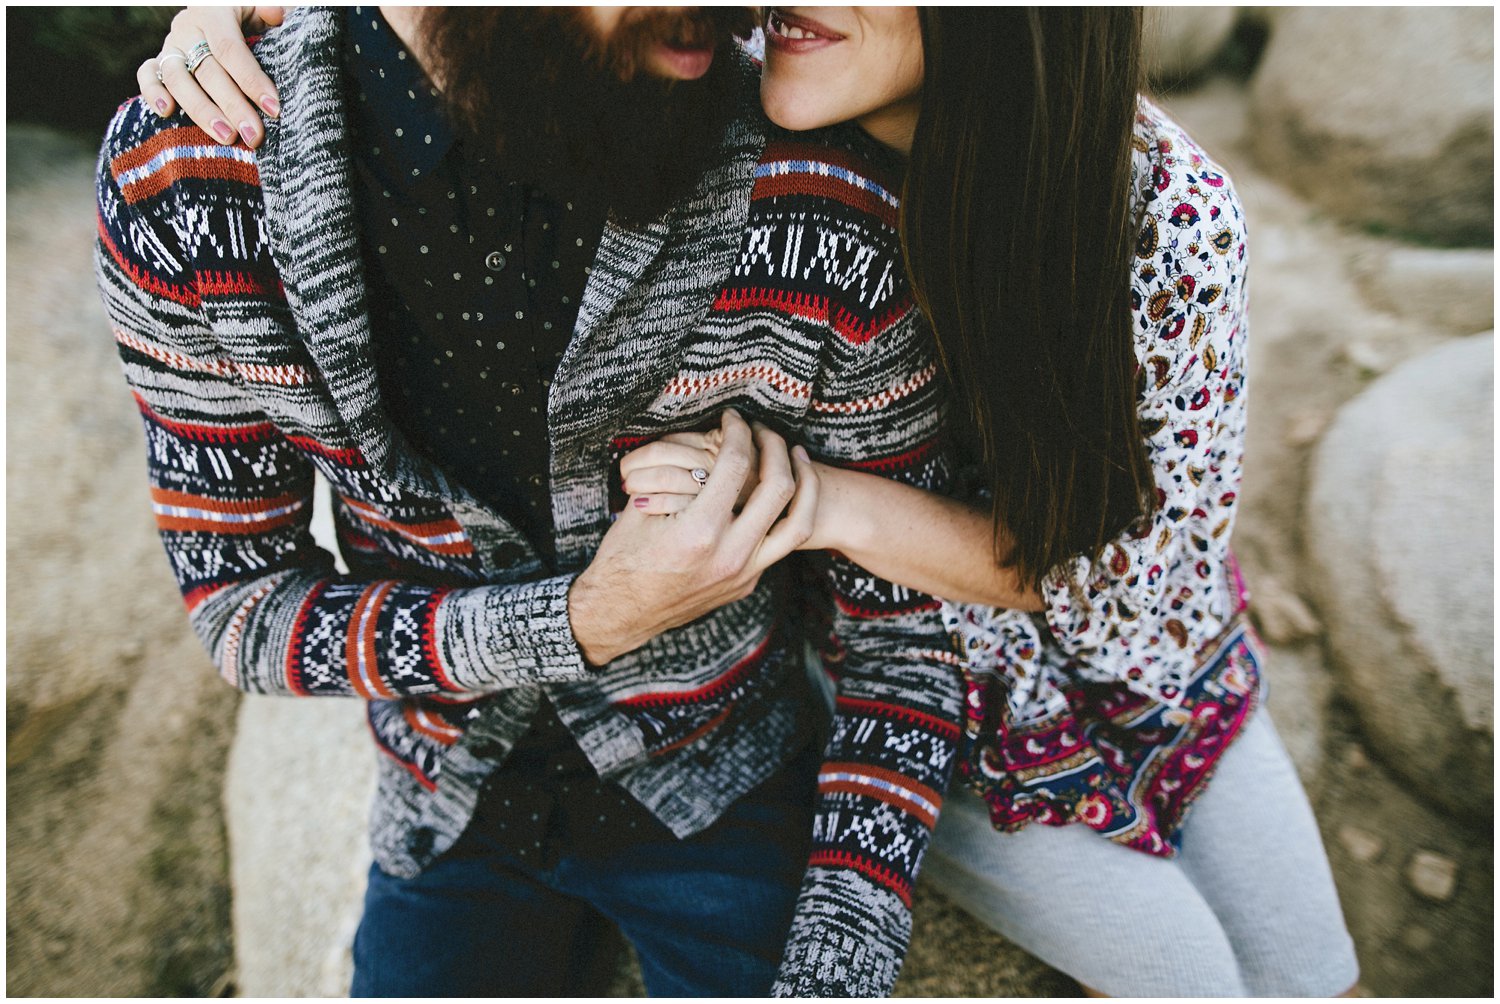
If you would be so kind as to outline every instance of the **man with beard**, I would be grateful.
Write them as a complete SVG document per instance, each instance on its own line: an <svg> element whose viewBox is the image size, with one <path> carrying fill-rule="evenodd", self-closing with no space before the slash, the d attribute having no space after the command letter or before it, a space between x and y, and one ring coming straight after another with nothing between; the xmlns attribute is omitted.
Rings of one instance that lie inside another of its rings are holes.
<svg viewBox="0 0 1500 1004"><path fill-rule="evenodd" d="M255 50L287 104L255 154L129 103L111 124L99 175L101 289L147 431L154 512L193 622L228 681L249 692L364 697L382 764L370 830L375 859L354 954L356 995L552 995L576 992L603 916L626 932L652 994L889 991L909 930L909 888L951 768L959 689L932 605L835 558L823 583L835 599L829 660L843 678L829 748L815 750L782 557L807 538L817 485L804 451L792 460L768 425L748 426L729 405L800 437L825 459L879 469L930 487L943 477L935 365L904 286L890 205L872 197L859 154L766 140L749 71L729 35L747 26L745 9L428 10L297 10ZM666 432L719 422L724 443L692 506L670 519L609 510L618 453ZM315 470L331 482L345 574L337 574L307 534ZM205 45L165 50L157 62L166 81L225 79Z"/></svg>

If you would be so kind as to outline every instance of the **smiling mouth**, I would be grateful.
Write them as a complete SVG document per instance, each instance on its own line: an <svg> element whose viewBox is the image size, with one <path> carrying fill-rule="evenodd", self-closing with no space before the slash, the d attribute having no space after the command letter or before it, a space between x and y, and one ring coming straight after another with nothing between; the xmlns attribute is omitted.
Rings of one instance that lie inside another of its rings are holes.
<svg viewBox="0 0 1500 1004"><path fill-rule="evenodd" d="M832 45L843 40L844 36L815 21L790 14L779 8L772 7L767 10L765 28L767 42L778 50L786 52L804 52Z"/></svg>

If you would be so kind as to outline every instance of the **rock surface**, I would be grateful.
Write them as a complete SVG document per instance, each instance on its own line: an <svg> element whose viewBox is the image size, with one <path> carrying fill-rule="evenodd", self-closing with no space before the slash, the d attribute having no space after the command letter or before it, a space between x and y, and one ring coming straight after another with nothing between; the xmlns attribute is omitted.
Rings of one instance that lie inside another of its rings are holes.
<svg viewBox="0 0 1500 1004"><path fill-rule="evenodd" d="M217 679L188 622L155 532L146 481L144 437L93 282L93 171L97 143L12 123L7 130L7 453L6 622L7 830L6 852L7 991L18 996L203 995L223 986L230 959L225 851L219 796L237 695Z"/></svg>
<svg viewBox="0 0 1500 1004"><path fill-rule="evenodd" d="M1493 509L1493 335L1461 339L1399 367L1344 408L1317 449L1308 508L1308 537L1335 659L1344 676L1344 692L1386 754L1387 761L1445 807L1481 818L1491 812L1493 776Z"/></svg>
<svg viewBox="0 0 1500 1004"><path fill-rule="evenodd" d="M1427 7L1362 8L1355 17L1343 8L1286 8L1275 19L1268 44L1254 78L1252 100L1258 162L1343 220L1445 244L1488 245L1493 241L1493 12L1487 8Z"/></svg>
<svg viewBox="0 0 1500 1004"><path fill-rule="evenodd" d="M359 918L370 858L366 828L370 798L374 790L376 754L358 701L245 697L227 771L224 799L230 848L235 953L239 993L250 997L347 996L352 968L350 952Z"/></svg>
<svg viewBox="0 0 1500 1004"><path fill-rule="evenodd" d="M1316 805L1345 914L1361 963L1360 983L1370 996L1492 997L1494 974L1493 909L1493 833L1488 818L1479 826L1469 826L1433 808L1417 796L1421 789L1376 763L1355 771L1338 770ZM1417 853L1437 854L1453 864L1456 881L1447 900L1431 899L1414 888L1408 870ZM1370 860L1361 860L1335 836L1345 822L1381 836L1386 846L1382 853ZM1331 732L1343 735L1355 723L1335 714ZM1331 763L1344 762L1347 753L1336 746Z"/></svg>
<svg viewBox="0 0 1500 1004"><path fill-rule="evenodd" d="M1207 69L1232 32L1237 18L1237 8L1223 6L1191 6L1187 7L1146 7L1143 31L1143 60L1150 80L1168 82L1192 77Z"/></svg>
<svg viewBox="0 0 1500 1004"><path fill-rule="evenodd" d="M1462 333L1477 333L1494 328L1495 255L1493 249L1459 249L1395 247L1368 256L1354 264L1360 284L1372 303L1387 311L1424 322L1439 324Z"/></svg>

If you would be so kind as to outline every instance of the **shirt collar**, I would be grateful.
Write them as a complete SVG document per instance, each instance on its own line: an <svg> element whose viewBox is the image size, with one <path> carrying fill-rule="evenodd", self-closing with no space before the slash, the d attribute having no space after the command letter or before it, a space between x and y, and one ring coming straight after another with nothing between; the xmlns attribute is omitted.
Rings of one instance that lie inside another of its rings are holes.
<svg viewBox="0 0 1500 1004"><path fill-rule="evenodd" d="M437 93L420 66L375 6L347 8L347 65L364 100L354 100L363 128L363 136L381 149L379 162L390 174L405 181L416 180L438 166L456 142L457 135L446 116Z"/></svg>

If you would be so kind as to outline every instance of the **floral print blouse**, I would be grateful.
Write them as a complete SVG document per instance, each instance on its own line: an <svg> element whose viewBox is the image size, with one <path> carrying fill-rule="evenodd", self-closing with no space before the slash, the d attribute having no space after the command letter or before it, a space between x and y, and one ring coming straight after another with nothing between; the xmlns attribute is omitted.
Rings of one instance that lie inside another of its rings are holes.
<svg viewBox="0 0 1500 1004"><path fill-rule="evenodd" d="M1139 413L1155 477L1158 507L1153 515L1110 544L1096 564L1081 557L1043 580L1044 614L945 602L942 613L964 656L969 718L963 777L987 799L997 827L1012 830L1032 820L1056 825L1080 821L1138 850L1171 855L1185 810L1253 706L1259 687L1259 646L1243 617L1243 594L1229 548L1242 462L1245 427L1246 267L1245 222L1233 186L1223 171L1153 103L1142 97L1135 125L1132 182L1140 224L1131 284L1136 356L1145 378Z"/></svg>

